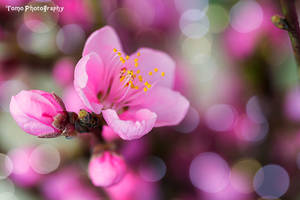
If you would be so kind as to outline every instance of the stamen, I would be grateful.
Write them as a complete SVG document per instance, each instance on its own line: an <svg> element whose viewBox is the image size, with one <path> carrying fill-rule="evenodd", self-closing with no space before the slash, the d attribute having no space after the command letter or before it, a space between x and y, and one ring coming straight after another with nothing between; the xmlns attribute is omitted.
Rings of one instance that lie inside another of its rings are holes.
<svg viewBox="0 0 300 200"><path fill-rule="evenodd" d="M165 76L165 72L161 72L161 76L164 77Z"/></svg>
<svg viewBox="0 0 300 200"><path fill-rule="evenodd" d="M158 72L158 68L154 68L154 72Z"/></svg>
<svg viewBox="0 0 300 200"><path fill-rule="evenodd" d="M151 72L148 73L150 76L154 74Z"/></svg>
<svg viewBox="0 0 300 200"><path fill-rule="evenodd" d="M140 56L141 55L139 51L137 54L137 56Z"/></svg>

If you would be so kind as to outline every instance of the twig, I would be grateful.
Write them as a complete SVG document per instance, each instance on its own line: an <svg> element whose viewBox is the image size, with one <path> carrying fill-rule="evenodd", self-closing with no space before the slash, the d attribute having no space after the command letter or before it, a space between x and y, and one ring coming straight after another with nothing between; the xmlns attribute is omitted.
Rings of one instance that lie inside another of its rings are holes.
<svg viewBox="0 0 300 200"><path fill-rule="evenodd" d="M300 31L298 19L295 6L295 1L293 0L280 0L281 7L284 18L277 15L276 15L272 17L272 21L276 27L288 31L291 42L296 60L299 70L300 68Z"/></svg>

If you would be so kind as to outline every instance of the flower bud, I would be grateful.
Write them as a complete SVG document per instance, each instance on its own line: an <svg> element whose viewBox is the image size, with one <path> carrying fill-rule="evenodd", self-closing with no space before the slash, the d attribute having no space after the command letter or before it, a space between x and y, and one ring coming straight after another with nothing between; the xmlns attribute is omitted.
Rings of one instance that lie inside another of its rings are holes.
<svg viewBox="0 0 300 200"><path fill-rule="evenodd" d="M97 186L108 187L116 184L120 182L124 176L126 172L127 169L126 164L123 158L115 153L109 151L105 151L101 153L101 154L93 156L91 160L90 161L88 169L89 176L94 185Z"/></svg>
<svg viewBox="0 0 300 200"><path fill-rule="evenodd" d="M46 137L57 136L61 134L63 129L66 122L67 117L62 103L57 100L57 96L53 94L38 90L25 91L24 90L12 97L10 104L10 111L13 117L19 126L26 132L32 135L42 137Z"/></svg>

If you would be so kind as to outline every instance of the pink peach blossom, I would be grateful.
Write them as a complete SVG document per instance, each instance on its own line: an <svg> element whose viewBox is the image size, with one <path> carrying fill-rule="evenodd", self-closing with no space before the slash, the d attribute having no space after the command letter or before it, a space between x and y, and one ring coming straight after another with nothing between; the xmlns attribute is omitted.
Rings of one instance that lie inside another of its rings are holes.
<svg viewBox="0 0 300 200"><path fill-rule="evenodd" d="M127 168L124 159L115 153L107 151L106 151L97 156L93 156L89 163L88 172L89 172L89 176L94 185L97 186L108 187L116 184L120 182L124 176L126 172Z"/></svg>
<svg viewBox="0 0 300 200"><path fill-rule="evenodd" d="M112 27L107 26L96 31L88 38L83 51L83 56L75 68L74 86L85 106L92 112L99 114L102 112L104 118L108 125L123 139L130 140L139 138L151 131L153 127L177 125L184 117L189 106L189 101L178 92L172 90L174 83L174 73L175 63L168 55L160 51L147 48L142 48L130 56L126 55L123 51L119 39Z"/></svg>
<svg viewBox="0 0 300 200"><path fill-rule="evenodd" d="M38 90L33 90L27 91L23 90L15 96L12 97L10 104L10 111L13 117L19 126L26 132L32 135L39 136L44 136L52 133L59 134L60 130L53 125L54 119L58 114L62 113L64 109L61 106L56 100L53 95L53 94L46 92Z"/></svg>

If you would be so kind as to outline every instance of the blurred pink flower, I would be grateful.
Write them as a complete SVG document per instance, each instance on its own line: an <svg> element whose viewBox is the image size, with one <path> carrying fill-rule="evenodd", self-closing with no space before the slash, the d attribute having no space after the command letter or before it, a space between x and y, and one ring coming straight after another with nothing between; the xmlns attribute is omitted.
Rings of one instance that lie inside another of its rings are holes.
<svg viewBox="0 0 300 200"><path fill-rule="evenodd" d="M58 0L54 0L55 3L59 6L64 7L64 9L62 13L60 13L60 17L59 19L62 23L63 24L77 24L81 26L83 28L88 29L91 27L93 19L92 13L89 7L88 2L90 1L82 0L64 1Z"/></svg>
<svg viewBox="0 0 300 200"><path fill-rule="evenodd" d="M88 38L83 51L83 56L75 68L74 86L83 102L89 110L98 114L102 112L104 118L108 125L123 139L130 140L139 138L151 131L153 127L176 125L184 118L189 106L189 102L178 92L172 90L174 82L174 70L175 64L171 58L166 54L160 51L144 48L139 49L136 53L131 56L127 56L123 51L117 35L111 27L107 26L95 32Z"/></svg>
<svg viewBox="0 0 300 200"><path fill-rule="evenodd" d="M58 128L54 126L53 121L54 123L54 118L63 112L63 109L51 93L46 92L38 90L33 90L27 91L23 90L15 96L12 97L10 104L10 110L11 114L19 126L26 132L32 135L39 136L44 136L53 133L58 134L61 132Z"/></svg>
<svg viewBox="0 0 300 200"><path fill-rule="evenodd" d="M112 200L154 200L152 199L158 200L157 190L154 183L151 183L143 181L140 177L132 172L128 172L121 182L118 184L108 188L105 188L105 190L108 194Z"/></svg>
<svg viewBox="0 0 300 200"><path fill-rule="evenodd" d="M105 151L99 155L94 155L91 159L89 163L88 171L89 175L94 185L97 186L108 187L116 184L120 182L124 176L126 172L127 168L124 159L115 153L107 151Z"/></svg>
<svg viewBox="0 0 300 200"><path fill-rule="evenodd" d="M42 176L32 169L30 162L30 158L31 154L34 149L33 147L27 147L25 148L21 148L15 149L9 152L9 156L12 161L13 165L13 169L12 173L10 177L15 183L23 187L30 187L35 185L41 180Z"/></svg>
<svg viewBox="0 0 300 200"><path fill-rule="evenodd" d="M83 181L80 174L82 172L78 168L71 166L72 167L67 167L45 178L41 188L42 189L42 193L46 199L53 200L73 200L77 199L94 200L98 200L103 199Z"/></svg>
<svg viewBox="0 0 300 200"><path fill-rule="evenodd" d="M57 83L61 86L63 86L63 87L72 83L74 71L74 66L73 62L69 59L68 58L64 58L60 60L55 64L53 71L53 77L56 82Z"/></svg>

